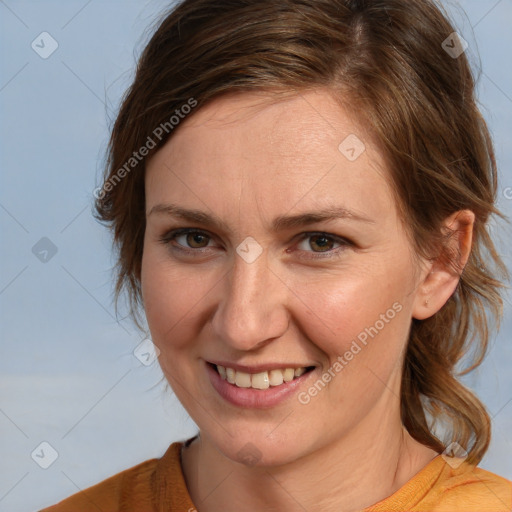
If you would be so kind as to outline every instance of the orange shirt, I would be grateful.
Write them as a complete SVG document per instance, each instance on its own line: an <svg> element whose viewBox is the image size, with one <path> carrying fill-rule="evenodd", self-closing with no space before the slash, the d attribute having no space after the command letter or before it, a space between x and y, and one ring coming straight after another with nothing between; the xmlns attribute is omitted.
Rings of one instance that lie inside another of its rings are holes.
<svg viewBox="0 0 512 512"><path fill-rule="evenodd" d="M366 509L362 512L512 512L512 482L492 473L464 462L454 469L439 454L401 488L391 496ZM96 485L76 494L40 512L90 512L94 511L109 512L197 512L187 490L181 464L181 448L184 443L175 441L160 459L152 459L117 474Z"/></svg>

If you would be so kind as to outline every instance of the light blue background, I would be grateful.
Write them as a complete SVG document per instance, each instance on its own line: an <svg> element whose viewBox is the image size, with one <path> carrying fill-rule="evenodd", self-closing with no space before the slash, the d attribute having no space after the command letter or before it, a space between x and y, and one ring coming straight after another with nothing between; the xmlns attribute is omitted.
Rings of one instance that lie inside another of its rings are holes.
<svg viewBox="0 0 512 512"><path fill-rule="evenodd" d="M110 119L114 118L121 96L133 76L135 60L146 40L145 30L169 2L160 1L26 1L0 0L0 118L1 140L0 225L1 229L0 276L1 333L0 384L0 511L14 512L40 509L144 460L161 455L171 442L193 434L196 428L170 391L165 393L158 365L142 365L132 352L143 338L126 318L116 322L112 300L110 235L91 217L92 192L99 182ZM476 44L483 64L479 92L482 108L494 135L500 171L500 209L512 216L512 203L502 192L512 185L512 68L509 63L512 46L512 2L508 0L466 0L459 2L467 16L450 1L460 31L470 45L469 52L477 62ZM503 329L493 340L491 352L484 365L465 381L474 388L493 414L493 441L481 467L512 479L512 382L511 305L507 299ZM42 441L48 441L60 454L54 464L44 471L29 456ZM60 44L56 52L44 61L31 48L32 41L45 30ZM59 250L47 264L38 261L31 249L42 237L49 237ZM502 239L500 248L510 269L510 228L501 226L494 230Z"/></svg>

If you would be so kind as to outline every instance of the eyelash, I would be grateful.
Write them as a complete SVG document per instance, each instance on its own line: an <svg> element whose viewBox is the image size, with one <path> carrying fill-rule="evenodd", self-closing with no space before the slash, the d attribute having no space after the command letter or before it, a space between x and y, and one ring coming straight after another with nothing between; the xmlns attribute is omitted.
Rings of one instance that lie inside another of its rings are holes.
<svg viewBox="0 0 512 512"><path fill-rule="evenodd" d="M299 243L314 236L320 236L332 240L336 243L340 243L340 247L319 253L312 252L310 257L309 255L303 259L332 259L337 257L341 257L341 253L348 247L355 245L348 240L338 236L323 232L306 232L301 234L301 237L297 243ZM170 246L173 241L178 237L182 235L195 234L199 234L207 237L211 240L214 238L206 232L193 228L182 228L173 230L160 237L159 241L165 245ZM178 246L174 245L171 248L193 256L200 254L209 247L192 249L194 248L186 248L179 243Z"/></svg>

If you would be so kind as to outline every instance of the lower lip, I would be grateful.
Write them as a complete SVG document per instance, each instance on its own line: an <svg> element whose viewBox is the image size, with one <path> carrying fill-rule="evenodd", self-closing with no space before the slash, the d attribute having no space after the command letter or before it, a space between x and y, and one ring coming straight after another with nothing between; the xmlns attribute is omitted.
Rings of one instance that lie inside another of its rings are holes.
<svg viewBox="0 0 512 512"><path fill-rule="evenodd" d="M283 402L296 392L298 387L305 383L315 372L315 370L310 371L291 381L277 386L272 386L265 390L249 388L242 388L230 383L226 380L222 379L220 375L210 364L206 363L206 367L211 384L222 398L236 406L246 408L268 408L273 407Z"/></svg>

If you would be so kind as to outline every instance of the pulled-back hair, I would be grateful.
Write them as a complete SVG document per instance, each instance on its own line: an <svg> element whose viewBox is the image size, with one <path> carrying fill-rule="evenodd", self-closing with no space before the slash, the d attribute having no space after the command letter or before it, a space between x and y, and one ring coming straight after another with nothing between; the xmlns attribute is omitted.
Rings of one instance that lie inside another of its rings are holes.
<svg viewBox="0 0 512 512"><path fill-rule="evenodd" d="M479 463L490 443L490 419L482 402L456 378L479 365L487 350L491 325L499 326L502 310L501 289L508 273L486 228L492 213L504 218L494 205L497 192L497 172L494 152L487 126L476 104L473 76L465 52L457 56L445 49L455 46L454 29L439 5L429 0L184 0L161 21L139 59L135 79L125 95L110 138L104 184L97 195L96 216L111 226L118 256L116 300L124 289L128 292L131 310L137 325L142 303L140 282L145 224L144 172L146 159L166 142L183 118L223 94L258 90L302 92L320 87L329 89L377 141L385 159L400 215L416 254L429 258L443 256L455 263L456 257L445 252L447 234L440 229L444 220L457 210L470 209L475 215L471 253L454 293L438 312L426 320L412 320L403 369L401 392L402 423L416 440L440 452L454 440L469 452L468 462ZM466 368L458 368L465 355ZM445 431L439 435L440 423Z"/></svg>

